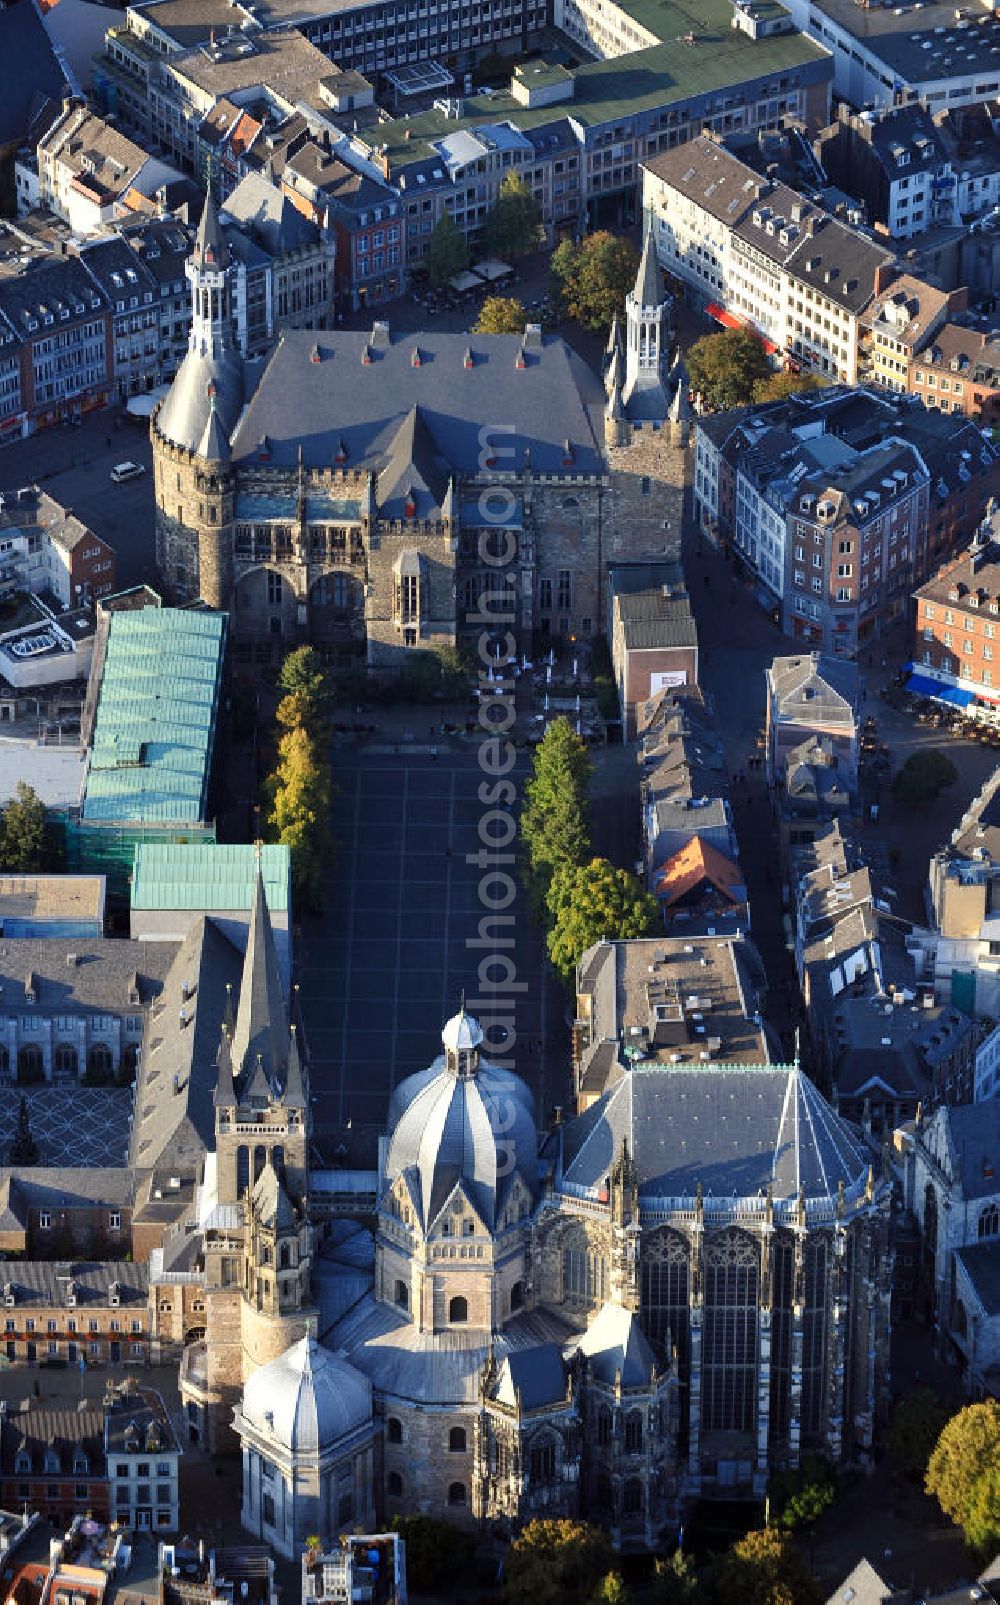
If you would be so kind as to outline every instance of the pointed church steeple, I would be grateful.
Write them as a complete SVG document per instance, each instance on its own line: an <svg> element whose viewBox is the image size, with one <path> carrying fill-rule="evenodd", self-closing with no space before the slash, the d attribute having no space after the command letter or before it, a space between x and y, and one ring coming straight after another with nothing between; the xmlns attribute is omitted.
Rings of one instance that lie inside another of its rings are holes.
<svg viewBox="0 0 1000 1605"><path fill-rule="evenodd" d="M217 271L229 266L229 248L220 225L217 207L210 190L206 198L196 238L192 260L199 269L209 268Z"/></svg>
<svg viewBox="0 0 1000 1605"><path fill-rule="evenodd" d="M306 1109L308 1102L304 1070L300 1052L297 1026L294 1021L290 1026L286 1077L283 1102L287 1108Z"/></svg>
<svg viewBox="0 0 1000 1605"><path fill-rule="evenodd" d="M629 421L663 421L667 415L669 401L663 381L663 369L666 356L669 300L662 289L652 230L647 229L635 285L626 300L625 376L621 396Z"/></svg>
<svg viewBox="0 0 1000 1605"><path fill-rule="evenodd" d="M247 1076L246 1096L252 1088L256 1096L265 1096L284 1081L288 1050L288 1021L282 989L277 954L264 886L259 853L232 1047L233 1064L237 1075Z"/></svg>
<svg viewBox="0 0 1000 1605"><path fill-rule="evenodd" d="M235 1109L238 1105L233 1076L229 1033L224 1025L217 1055L217 1082L214 1097L214 1103L217 1108Z"/></svg>

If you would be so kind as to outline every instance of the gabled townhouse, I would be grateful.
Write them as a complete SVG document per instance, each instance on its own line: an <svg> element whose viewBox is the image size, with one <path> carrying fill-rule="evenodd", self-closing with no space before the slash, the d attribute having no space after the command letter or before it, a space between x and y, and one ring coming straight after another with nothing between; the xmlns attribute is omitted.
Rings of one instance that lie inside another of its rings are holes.
<svg viewBox="0 0 1000 1605"><path fill-rule="evenodd" d="M643 164L643 207L654 236L661 268L693 289L696 303L723 324L745 325L759 333L769 348L793 365L854 385L858 380L862 316L874 296L887 286L896 273L895 256L858 229L852 228L786 186L764 178L710 137L702 135L685 145L650 156Z"/></svg>

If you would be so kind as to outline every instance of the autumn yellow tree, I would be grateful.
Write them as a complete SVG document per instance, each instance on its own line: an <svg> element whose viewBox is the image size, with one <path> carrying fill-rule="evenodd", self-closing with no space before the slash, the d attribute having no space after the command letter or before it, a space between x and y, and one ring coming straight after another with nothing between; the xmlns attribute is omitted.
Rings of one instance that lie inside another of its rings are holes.
<svg viewBox="0 0 1000 1605"><path fill-rule="evenodd" d="M275 831L278 841L288 846L291 854L293 888L296 896L313 909L322 903L324 873L330 853L329 816L331 786L327 766L321 759L315 739L304 725L294 725L281 736L278 746L278 764L265 789L269 804L268 821Z"/></svg>

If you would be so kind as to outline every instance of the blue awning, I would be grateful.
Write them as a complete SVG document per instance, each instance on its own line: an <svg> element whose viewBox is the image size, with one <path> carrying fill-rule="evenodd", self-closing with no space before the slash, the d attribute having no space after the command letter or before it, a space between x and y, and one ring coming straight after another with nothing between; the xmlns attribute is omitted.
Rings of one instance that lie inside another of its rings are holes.
<svg viewBox="0 0 1000 1605"><path fill-rule="evenodd" d="M912 674L905 689L915 695L928 697L960 707L966 707L974 701L973 693L955 686L948 686L921 674Z"/></svg>

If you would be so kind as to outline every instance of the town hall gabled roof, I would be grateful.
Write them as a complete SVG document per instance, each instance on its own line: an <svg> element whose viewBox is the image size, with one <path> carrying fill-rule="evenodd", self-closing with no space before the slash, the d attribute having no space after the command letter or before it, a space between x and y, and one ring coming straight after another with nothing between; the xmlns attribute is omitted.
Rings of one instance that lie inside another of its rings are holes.
<svg viewBox="0 0 1000 1605"><path fill-rule="evenodd" d="M423 519L439 514L448 489L449 478L421 407L414 405L407 414L392 441L387 462L377 478L377 498L382 517L395 520L411 517ZM406 505L411 499L415 510L407 514Z"/></svg>
<svg viewBox="0 0 1000 1605"><path fill-rule="evenodd" d="M590 1109L561 1128L561 1177L556 1184L570 1194L595 1195L607 1186L607 1179L624 1140L635 1162L641 1202L651 1206L654 1200L682 1200L690 1208L701 1187L707 1209L711 1200L761 1198L771 1189L776 1206L804 1194L806 1202L830 1206L843 1180L846 1197L857 1197L866 1184L870 1155L797 1065L715 1065L694 1068L689 1065L636 1067Z"/></svg>
<svg viewBox="0 0 1000 1605"><path fill-rule="evenodd" d="M271 466L295 467L300 443L305 467L329 467L342 449L351 467L379 474L392 459L402 424L413 407L419 408L447 475L480 472L481 420L495 418L513 426L513 433L503 435L499 467L519 473L529 454L535 472L567 473L565 441L571 445L573 474L602 473L604 389L599 379L563 341L553 336L477 335L471 343L468 335L431 330L403 337L379 330L334 332L284 331L267 363L232 438L233 460L253 463L266 436Z"/></svg>

